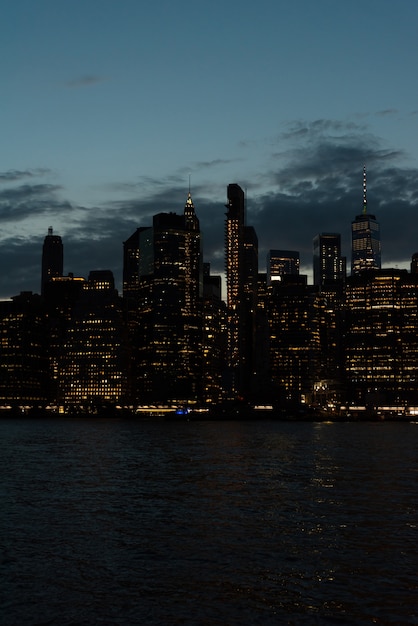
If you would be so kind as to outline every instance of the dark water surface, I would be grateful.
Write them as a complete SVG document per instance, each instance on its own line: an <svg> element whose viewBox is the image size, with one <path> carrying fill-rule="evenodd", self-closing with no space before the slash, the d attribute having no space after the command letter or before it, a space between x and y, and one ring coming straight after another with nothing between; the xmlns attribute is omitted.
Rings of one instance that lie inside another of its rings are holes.
<svg viewBox="0 0 418 626"><path fill-rule="evenodd" d="M244 625L297 624L418 624L418 423L350 423L328 424L261 422L181 422L78 419L0 421L0 547L0 623L5 625L48 624Z"/></svg>

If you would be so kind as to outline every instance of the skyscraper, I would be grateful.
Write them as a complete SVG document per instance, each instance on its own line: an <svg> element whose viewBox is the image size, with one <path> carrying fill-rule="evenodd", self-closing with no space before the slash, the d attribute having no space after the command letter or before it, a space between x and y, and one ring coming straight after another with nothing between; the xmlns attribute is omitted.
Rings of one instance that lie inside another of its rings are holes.
<svg viewBox="0 0 418 626"><path fill-rule="evenodd" d="M244 192L238 184L229 184L227 190L228 201L225 228L225 253L227 296L227 321L228 341L227 358L230 377L229 386L229 393L231 398L249 396L249 379L253 363L256 302L257 292L258 262L258 241L254 228L245 224L245 199Z"/></svg>
<svg viewBox="0 0 418 626"><path fill-rule="evenodd" d="M415 405L418 391L418 380L417 376L418 362L418 277L404 270L392 269L385 269L353 276L347 279L345 311L346 326L345 331L345 371L347 379L349 399L357 403L375 406L385 404L401 406L410 402Z"/></svg>
<svg viewBox="0 0 418 626"><path fill-rule="evenodd" d="M124 329L121 302L114 284L113 273L109 270L90 271L88 279L84 284L79 298L74 304L66 329L59 362L59 402L61 406L69 405L83 406L85 411L95 412L105 405L114 405L124 401L126 390L125 367L125 350Z"/></svg>
<svg viewBox="0 0 418 626"><path fill-rule="evenodd" d="M352 223L352 249L351 272L352 275L358 274L365 270L372 269L381 269L381 253L380 228L375 216L368 213L367 208L366 167L363 168L363 209L362 214L358 215Z"/></svg>
<svg viewBox="0 0 418 626"><path fill-rule="evenodd" d="M43 299L37 294L30 292L22 292L10 300L0 301L0 404L9 406L14 409L22 405L36 406L44 405L49 401L47 344L48 338L47 319Z"/></svg>
<svg viewBox="0 0 418 626"><path fill-rule="evenodd" d="M185 404L200 401L202 382L202 319L203 271L200 228L191 196L189 192L183 215L172 213L161 213L153 216L153 226L141 230L139 234L138 332L137 343L134 347L134 369L135 373L134 388L134 401L141 403L155 402Z"/></svg>
<svg viewBox="0 0 418 626"><path fill-rule="evenodd" d="M270 374L275 402L285 405L307 401L317 375L317 366L320 346L319 339L318 313L316 305L317 287L307 284L307 277L303 275L285 275L282 281L277 281L273 284L267 308L269 330Z"/></svg>
<svg viewBox="0 0 418 626"><path fill-rule="evenodd" d="M345 258L341 258L341 238L340 234L332 233L323 233L315 236L313 242L313 258L314 284L318 286L323 287L326 282L338 280L345 278Z"/></svg>
<svg viewBox="0 0 418 626"><path fill-rule="evenodd" d="M48 227L48 234L44 240L42 256L41 292L42 296L44 294L45 286L52 277L61 276L63 275L63 246L61 237L53 234L53 227Z"/></svg>
<svg viewBox="0 0 418 626"><path fill-rule="evenodd" d="M270 250L267 255L267 285L271 285L275 280L281 280L283 275L298 275L300 266L300 257L299 252L286 250Z"/></svg>
<svg viewBox="0 0 418 626"><path fill-rule="evenodd" d="M245 201L244 192L238 184L229 184L227 190L228 201L225 228L225 249L227 304L227 331L228 335L227 350L227 360L230 374L232 378L230 384L232 394L237 386L238 369L240 363L241 345L240 322L242 318L243 289L243 261L244 251L243 247L245 215Z"/></svg>

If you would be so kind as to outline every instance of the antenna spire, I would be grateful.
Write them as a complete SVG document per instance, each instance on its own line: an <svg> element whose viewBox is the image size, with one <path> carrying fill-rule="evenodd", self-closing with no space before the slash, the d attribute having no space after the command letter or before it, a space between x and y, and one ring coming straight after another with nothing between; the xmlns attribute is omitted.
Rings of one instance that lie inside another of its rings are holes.
<svg viewBox="0 0 418 626"><path fill-rule="evenodd" d="M363 173L363 215L367 215L367 193L366 174L366 167L364 164Z"/></svg>

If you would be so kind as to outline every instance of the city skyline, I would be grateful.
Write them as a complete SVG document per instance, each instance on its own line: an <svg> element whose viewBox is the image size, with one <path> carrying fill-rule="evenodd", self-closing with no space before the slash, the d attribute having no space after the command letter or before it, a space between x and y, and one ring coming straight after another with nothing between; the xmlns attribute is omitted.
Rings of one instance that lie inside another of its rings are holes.
<svg viewBox="0 0 418 626"><path fill-rule="evenodd" d="M418 7L407 1L395 6L387 0L343 6L324 1L318 4L263 1L255 7L249 2L224 6L217 2L203 8L187 1L143 7L129 0L121 8L112 2L84 3L82 9L71 5L58 12L52 0L36 3L20 0L6 7L1 28L3 92L3 150L0 156L0 265L8 270L0 275L0 297L7 298L23 290L38 291L42 241L50 226L65 241L64 272L85 275L92 269L112 269L120 292L124 242L137 227L148 226L155 213L181 210L190 185L204 240L204 257L216 274L224 271L223 233L227 183L236 182L246 191L247 214L258 235L261 272L269 249L299 250L302 273L312 273L312 240L319 232L341 232L342 255L350 256L350 221L362 210L361 168L368 166L368 208L381 224L382 267L408 267L418 245L413 227L418 193L418 150L416 135L418 89L414 80Z"/></svg>

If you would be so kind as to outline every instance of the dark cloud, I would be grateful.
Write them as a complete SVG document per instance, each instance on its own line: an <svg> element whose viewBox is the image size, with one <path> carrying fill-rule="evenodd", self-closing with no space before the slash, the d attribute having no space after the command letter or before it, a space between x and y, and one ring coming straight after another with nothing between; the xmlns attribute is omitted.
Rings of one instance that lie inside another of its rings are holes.
<svg viewBox="0 0 418 626"><path fill-rule="evenodd" d="M382 251L382 263L387 266L409 262L411 256L418 246L415 230L409 227L414 224L418 198L418 170L403 167L402 162L407 156L401 151L384 146L380 139L363 130L360 126L319 120L308 124L297 122L282 137L284 142L283 151L274 155L273 162L280 162L269 173L271 190L253 198L249 204L248 219L252 220L259 237L261 266L269 249L280 248L299 250L303 264L312 266L312 238L320 232L337 232L341 234L343 250L350 265L351 222L362 209L362 186L363 164L367 166L368 210L375 215L381 225Z"/></svg>
<svg viewBox="0 0 418 626"><path fill-rule="evenodd" d="M385 267L407 264L418 247L415 225L418 204L418 169L404 166L408 155L385 144L362 125L328 120L319 120L312 122L296 122L287 126L282 134L270 143L271 151L268 168L263 172L257 172L249 182L247 198L247 223L255 227L259 242L260 271L265 271L265 260L268 250L278 248L299 250L303 267L312 269L312 238L320 232L336 232L341 234L343 250L350 267L351 221L362 211L363 193L363 164L367 167L367 187L368 209L381 223L382 261ZM22 185L0 192L0 220L22 221L35 215L46 214L56 233L64 237L64 271L87 277L91 269L109 269L113 271L119 290L121 286L123 243L139 226L151 226L153 215L162 212L181 212L187 199L188 182L178 172L167 178L152 179L141 177L131 183L114 183L111 189L120 196L105 202L99 207L72 206L60 197L64 191L57 185ZM224 272L224 229L227 184L235 182L247 189L243 180L211 180L192 186L192 195L202 232L205 262L210 260L213 272ZM22 289L38 290L43 237L46 232L23 239L8 239L0 245L0 263L10 271L0 276L0 296L8 296ZM64 220L68 209L71 220Z"/></svg>
<svg viewBox="0 0 418 626"><path fill-rule="evenodd" d="M15 187L4 189L0 191L0 222L13 222L20 221L40 215L71 210L71 205L67 202L60 199L57 194L62 190L60 186L48 184L42 184L30 185L26 184Z"/></svg>

